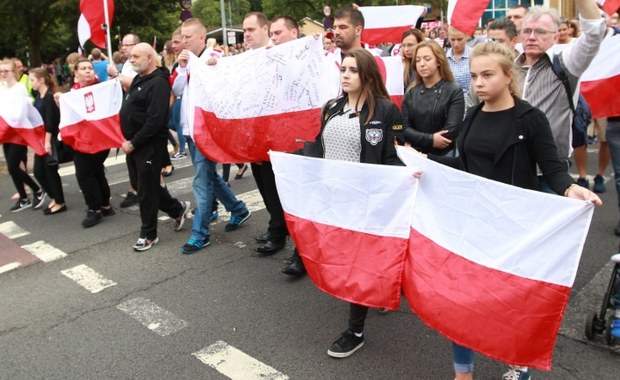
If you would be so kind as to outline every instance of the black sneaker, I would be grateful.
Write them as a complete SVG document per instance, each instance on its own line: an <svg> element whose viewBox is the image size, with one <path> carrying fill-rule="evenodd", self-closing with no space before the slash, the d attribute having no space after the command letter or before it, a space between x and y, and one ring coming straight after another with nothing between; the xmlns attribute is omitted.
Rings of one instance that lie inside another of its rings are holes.
<svg viewBox="0 0 620 380"><path fill-rule="evenodd" d="M116 214L115 210L110 206L111 207L105 208L101 208L101 212L103 216L112 216Z"/></svg>
<svg viewBox="0 0 620 380"><path fill-rule="evenodd" d="M231 216L228 223L225 227L225 231L228 232L234 231L240 228L242 224L250 218L251 214L250 210L246 210L246 212L238 216Z"/></svg>
<svg viewBox="0 0 620 380"><path fill-rule="evenodd" d="M350 356L356 351L363 346L364 342L364 336L358 337L349 329L342 333L340 337L335 341L327 352L328 355L335 358L345 358Z"/></svg>
<svg viewBox="0 0 620 380"><path fill-rule="evenodd" d="M127 192L125 199L120 203L120 208L125 208L130 207L138 203L138 198L136 193L132 192Z"/></svg>
<svg viewBox="0 0 620 380"><path fill-rule="evenodd" d="M191 254L195 253L211 244L208 238L205 240L199 241L201 240L196 240L192 238L190 238L180 249L182 254Z"/></svg>
<svg viewBox="0 0 620 380"><path fill-rule="evenodd" d="M102 213L92 210L88 210L86 216L86 218L82 221L82 225L84 228L88 228L96 225L102 221L103 217Z"/></svg>
<svg viewBox="0 0 620 380"><path fill-rule="evenodd" d="M16 202L14 206L10 208L10 212L15 213L19 212L21 211L32 207L32 205L31 201L27 198L25 199L21 199Z"/></svg>
<svg viewBox="0 0 620 380"><path fill-rule="evenodd" d="M47 196L46 192L41 190L42 191L37 192L33 197L33 209L38 209L43 206L43 205L47 198Z"/></svg>

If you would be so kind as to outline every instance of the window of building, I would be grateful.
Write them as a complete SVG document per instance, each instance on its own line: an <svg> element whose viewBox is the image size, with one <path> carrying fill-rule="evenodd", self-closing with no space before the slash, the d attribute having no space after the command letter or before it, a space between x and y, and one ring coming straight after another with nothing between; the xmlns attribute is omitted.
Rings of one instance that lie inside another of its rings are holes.
<svg viewBox="0 0 620 380"><path fill-rule="evenodd" d="M491 0L487 9L484 13L481 20L481 25L484 26L488 20L493 19L497 19L505 17L508 10L512 7L516 5L524 5L530 7L536 5L543 5L544 0Z"/></svg>

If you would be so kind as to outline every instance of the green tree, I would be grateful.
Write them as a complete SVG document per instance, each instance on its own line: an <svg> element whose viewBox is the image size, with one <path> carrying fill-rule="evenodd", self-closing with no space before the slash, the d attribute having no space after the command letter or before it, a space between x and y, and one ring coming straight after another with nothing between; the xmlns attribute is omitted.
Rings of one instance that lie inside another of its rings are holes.
<svg viewBox="0 0 620 380"><path fill-rule="evenodd" d="M208 28L221 27L221 23L220 0L197 0L193 2L192 11L192 16L201 19L206 24ZM225 5L226 23L229 27L232 20L232 25L240 25L243 20L243 16L250 11L250 4L248 0L226 0Z"/></svg>

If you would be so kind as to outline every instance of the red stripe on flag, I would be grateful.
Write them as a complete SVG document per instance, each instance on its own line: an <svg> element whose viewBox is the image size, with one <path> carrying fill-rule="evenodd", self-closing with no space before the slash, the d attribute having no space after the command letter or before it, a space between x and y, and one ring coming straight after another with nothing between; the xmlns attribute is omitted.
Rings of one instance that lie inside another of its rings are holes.
<svg viewBox="0 0 620 380"><path fill-rule="evenodd" d="M585 98L590 108L594 118L598 118L616 116L620 116L620 102L616 100L617 94L617 89L620 88L620 75L615 76L599 80L589 81L585 81L581 83L580 91Z"/></svg>
<svg viewBox="0 0 620 380"><path fill-rule="evenodd" d="M310 277L317 287L327 293L345 301L377 308L398 309L401 296L401 279L406 251L407 239L374 235L327 225L297 217L285 212L288 229L303 260Z"/></svg>
<svg viewBox="0 0 620 380"><path fill-rule="evenodd" d="M603 9L608 15L612 15L613 13L617 12L620 7L620 0L606 0L603 5Z"/></svg>
<svg viewBox="0 0 620 380"><path fill-rule="evenodd" d="M320 108L244 119L218 119L215 114L196 107L193 133L196 145L205 156L215 162L228 163L269 161L268 150L291 152L303 147L302 143L295 141L314 141L320 130Z"/></svg>
<svg viewBox="0 0 620 380"><path fill-rule="evenodd" d="M398 26L382 28L363 29L361 40L369 44L376 45L388 42L397 43L401 41L402 34L406 31L412 28L412 25L407 25L403 26Z"/></svg>
<svg viewBox="0 0 620 380"><path fill-rule="evenodd" d="M120 147L125 140L120 128L120 119L118 114L106 118L97 120L83 120L75 124L68 125L61 128L60 131L63 141L77 151L84 153L93 154L108 149Z"/></svg>
<svg viewBox="0 0 620 380"><path fill-rule="evenodd" d="M423 321L453 341L493 358L510 364L527 366L550 370L554 345L571 288L545 282L532 280L486 267L468 260L441 247L412 228L408 255L403 278L403 290L411 308Z"/></svg>
<svg viewBox="0 0 620 380"><path fill-rule="evenodd" d="M482 15L488 6L490 0L457 0L450 20L449 21L451 26L470 36L474 34L479 21Z"/></svg>
<svg viewBox="0 0 620 380"><path fill-rule="evenodd" d="M32 128L24 128L12 127L0 116L0 142L7 143L30 146L37 155L43 155L47 154L44 147L45 135L45 129L42 125Z"/></svg>
<svg viewBox="0 0 620 380"><path fill-rule="evenodd" d="M405 95L390 95L390 99L392 103L393 103L397 106L400 111L401 109L404 96Z"/></svg>

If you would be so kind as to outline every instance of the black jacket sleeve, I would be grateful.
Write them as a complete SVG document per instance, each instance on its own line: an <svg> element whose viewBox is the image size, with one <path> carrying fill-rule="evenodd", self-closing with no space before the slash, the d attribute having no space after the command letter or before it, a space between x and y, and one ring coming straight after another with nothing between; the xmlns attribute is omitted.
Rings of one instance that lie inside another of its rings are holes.
<svg viewBox="0 0 620 380"><path fill-rule="evenodd" d="M445 136L447 138L454 142L459 134L462 126L464 113L465 111L464 96L462 90L456 85L451 87L450 96L446 108L446 117L443 129L449 131Z"/></svg>
<svg viewBox="0 0 620 380"><path fill-rule="evenodd" d="M146 118L143 125L130 141L136 148L147 143L156 136L161 135L162 126L167 126L170 88L169 83L164 77L153 78L152 86L149 86L150 94L150 100L146 110Z"/></svg>
<svg viewBox="0 0 620 380"><path fill-rule="evenodd" d="M44 121L45 131L53 135L57 135L59 131L60 114L59 109L54 100L53 95L49 90L42 100L43 104L44 114Z"/></svg>

